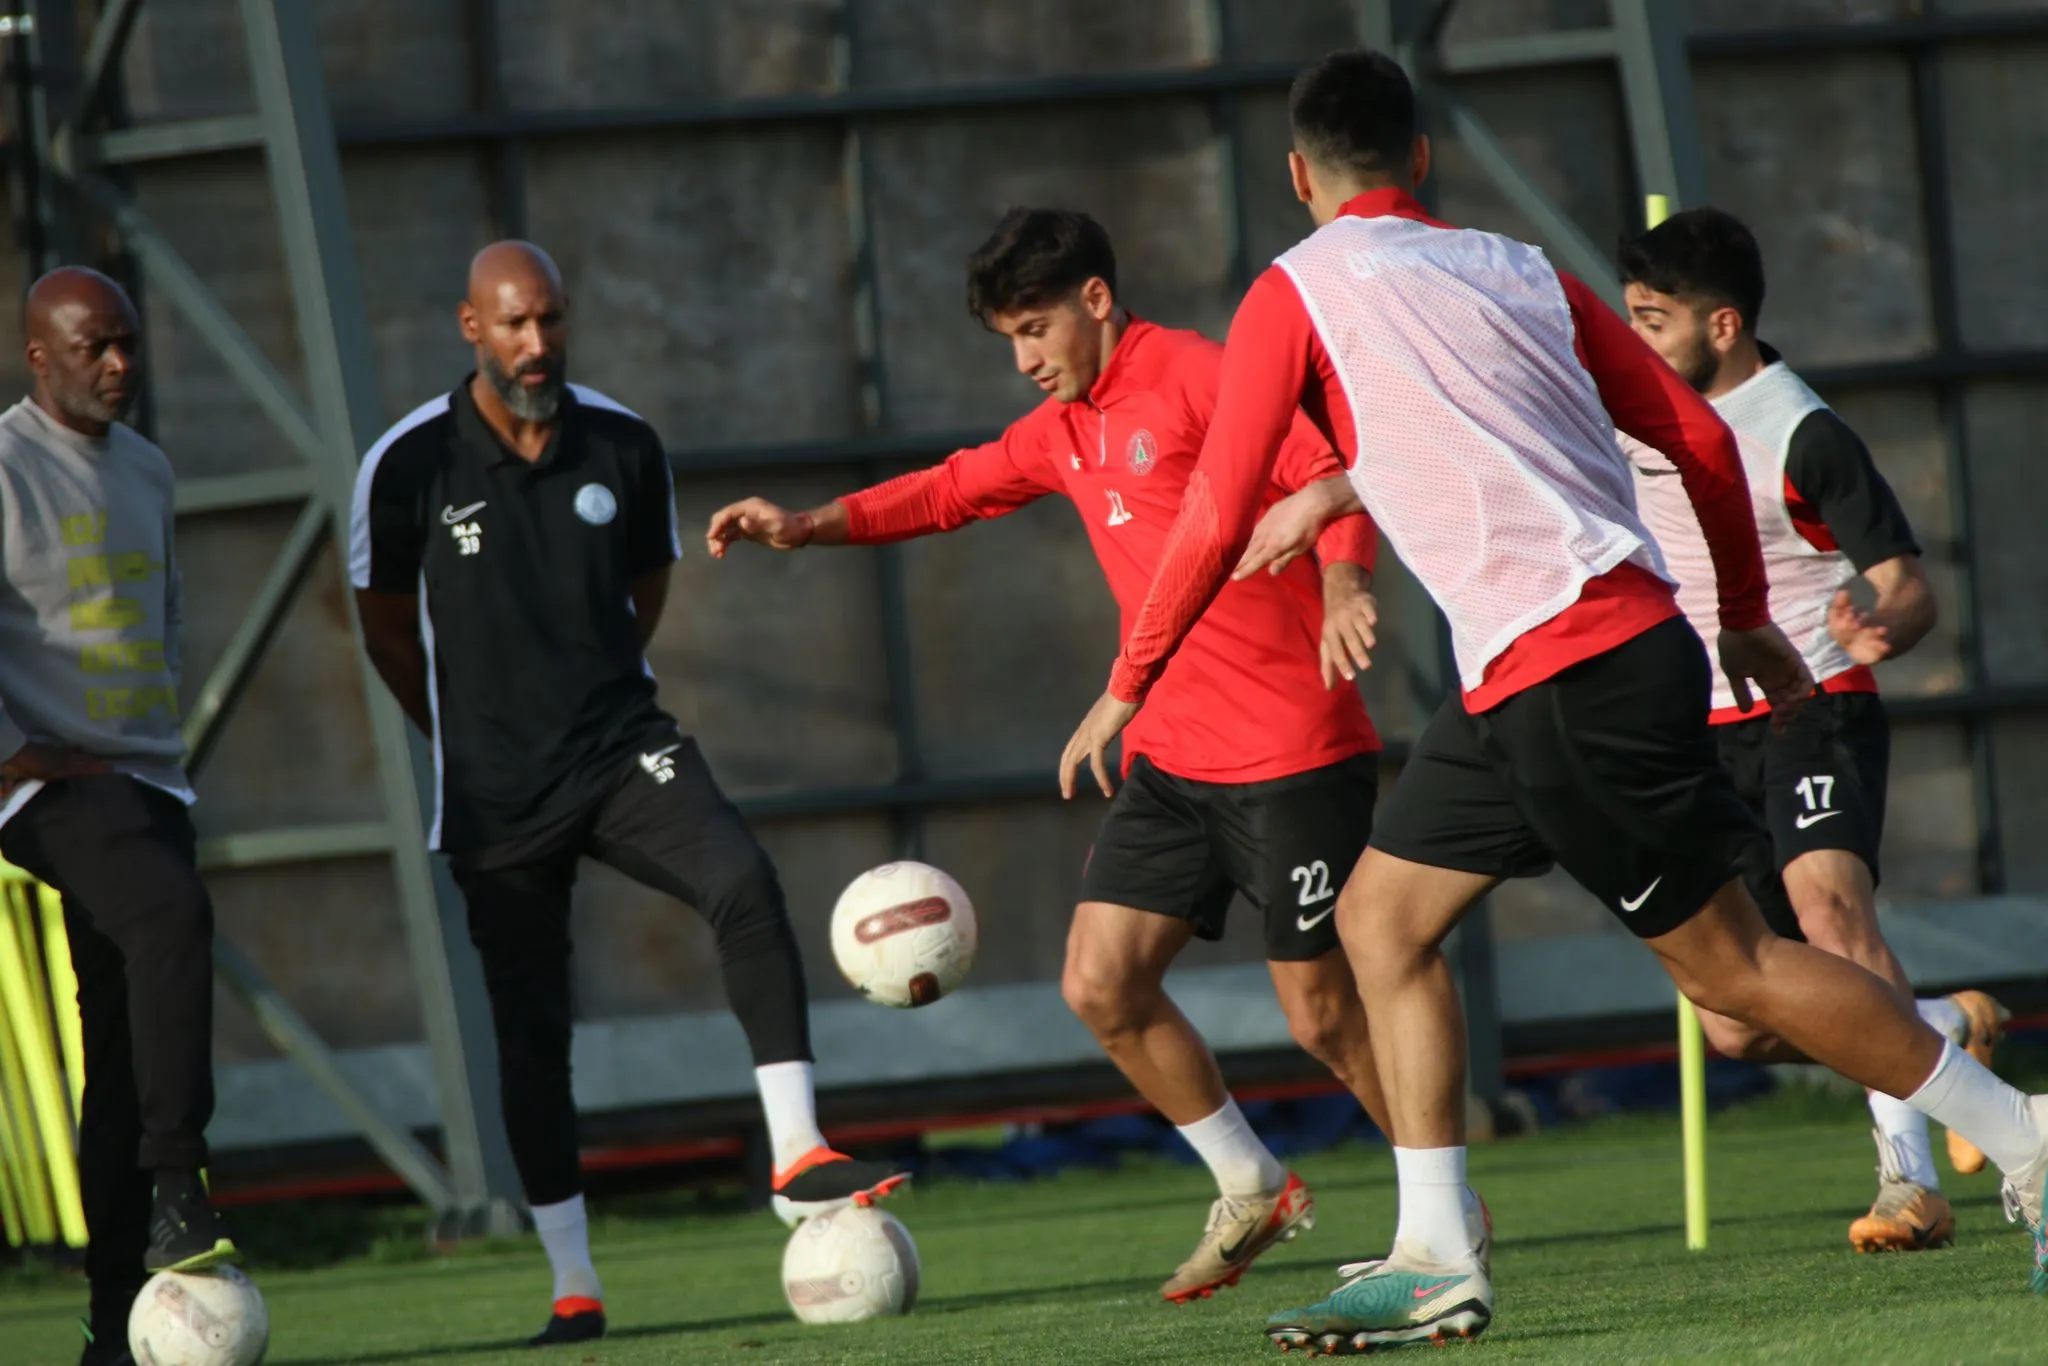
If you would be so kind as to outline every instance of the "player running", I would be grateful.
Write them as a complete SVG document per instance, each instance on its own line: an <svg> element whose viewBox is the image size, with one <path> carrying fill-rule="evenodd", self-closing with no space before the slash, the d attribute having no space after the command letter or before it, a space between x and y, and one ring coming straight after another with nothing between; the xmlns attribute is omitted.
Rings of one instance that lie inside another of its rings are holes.
<svg viewBox="0 0 2048 1366"><path fill-rule="evenodd" d="M1710 716L1721 759L1770 838L1754 845L1742 871L1772 930L1859 963L1912 1001L1912 986L1879 930L1875 899L1887 782L1890 731L1871 664L1908 652L1932 627L1938 613L1911 527L1864 443L1756 334L1765 283L1760 251L1748 228L1727 213L1706 207L1678 214L1626 245L1619 258L1634 329L1729 422L1744 460L1775 616L1800 651L1820 690L1777 734L1762 709L1743 710L1724 681L1717 682ZM1955 1224L1934 1167L1925 1115L1874 1089L1868 1093L1879 1157L1879 1192L1870 1212L1852 1223L1848 1238L1860 1252L1917 1250L1951 1243ZM1696 518L1669 461L1625 437L1636 480L1639 509L1678 581L1678 604L1704 642L1717 632L1712 564ZM1920 1017L1987 1065L2009 1012L1981 991L1917 1001ZM1724 1054L1762 1061L1799 1060L1783 1041L1717 1014L1702 1015L1707 1036ZM1985 1158L1966 1138L1949 1132L1950 1159L1960 1173L1979 1171ZM1860 573L1876 592L1872 610L1857 608L1847 585Z"/></svg>
<svg viewBox="0 0 2048 1366"><path fill-rule="evenodd" d="M773 1207L788 1222L885 1194L908 1177L892 1165L850 1159L827 1146L816 1121L805 981L782 890L768 857L717 784L697 746L657 704L657 684L643 654L665 609L671 567L680 554L670 470L662 443L648 423L600 392L567 382L568 299L554 261L531 243L502 241L475 256L458 320L477 369L397 423L364 456L354 496L349 563L367 654L403 710L433 740L437 803L432 834L463 894L492 1012L508 1143L554 1276L553 1313L534 1345L597 1340L607 1331L601 1285L589 1254L571 1074L570 909L579 860L588 856L697 909L714 930L728 1001L749 1041L773 1159Z"/></svg>
<svg viewBox="0 0 2048 1366"><path fill-rule="evenodd" d="M2048 1096L2028 1099L1922 1022L1888 984L1847 960L1771 934L1738 873L1756 824L1717 757L1706 722L1710 670L1638 515L1614 425L1670 456L1695 507L1717 575L1720 661L1745 706L1755 683L1787 720L1812 687L1799 655L1767 616L1765 575L1740 455L1714 411L1591 293L1524 243L1435 221L1409 195L1430 164L1405 73L1383 54L1349 51L1304 71L1291 92L1292 181L1319 228L1254 283L1232 325L1216 411L1163 564L1102 696L1062 756L1063 784L1129 722L1249 539L1276 450L1304 406L1348 462L1354 492L1449 619L1462 688L1427 725L1339 901L1340 933L1358 979L1393 1120L1401 1218L1389 1258L1343 1268L1343 1283L1321 1303L1273 1315L1265 1330L1276 1343L1341 1353L1477 1334L1492 1320L1494 1292L1464 1217L1463 1019L1440 943L1473 902L1500 881L1562 865L1650 946L1686 995L1704 1007L1780 1037L1812 1059L1963 1131L2004 1171L2007 1209L2034 1234L2036 1290L2048 1290L2042 1199L2048 1164Z"/></svg>
<svg viewBox="0 0 2048 1366"><path fill-rule="evenodd" d="M1333 1072L1384 1126L1364 1014L1333 928L1336 883L1361 851L1372 820L1380 744L1350 679L1372 645L1374 531L1363 515L1337 519L1319 539L1320 572L1306 562L1231 588L1190 633L1185 657L1161 681L1156 706L1126 740L1126 771L1085 868L1063 975L1063 996L1137 1090L1174 1123L1213 1172L1220 1191L1198 1249L1161 1288L1164 1298L1181 1302L1235 1283L1255 1256L1312 1223L1312 1198L1247 1125L1204 1041L1162 988L1165 970L1191 938L1217 939L1232 895L1240 890L1263 915L1270 971L1294 1038ZM1161 557L1215 401L1222 347L1194 333L1149 324L1117 305L1114 251L1103 228L1079 212L1013 209L968 262L969 311L1012 343L1017 367L1049 397L995 441L805 513L753 497L718 511L706 531L713 556L742 538L779 549L898 541L1008 514L1046 495L1066 495L1079 511L1128 628ZM1328 447L1299 416L1284 434L1262 503L1341 471Z"/></svg>

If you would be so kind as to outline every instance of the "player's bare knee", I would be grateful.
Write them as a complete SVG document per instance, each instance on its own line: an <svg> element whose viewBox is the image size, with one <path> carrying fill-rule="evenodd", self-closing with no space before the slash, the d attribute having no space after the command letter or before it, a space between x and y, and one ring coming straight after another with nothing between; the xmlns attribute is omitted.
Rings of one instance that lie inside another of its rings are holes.
<svg viewBox="0 0 2048 1366"><path fill-rule="evenodd" d="M1762 1029L1722 1015L1701 1013L1702 1031L1708 1043L1723 1056L1744 1061L1764 1061L1773 1050L1776 1039Z"/></svg>
<svg viewBox="0 0 2048 1366"><path fill-rule="evenodd" d="M1794 898L1794 909L1808 942L1816 948L1868 965L1868 959L1883 952L1883 940L1878 928L1874 906L1863 904L1860 898L1834 888L1802 888Z"/></svg>
<svg viewBox="0 0 2048 1366"><path fill-rule="evenodd" d="M1062 975L1062 997L1071 1011L1100 1040L1107 1041L1138 1031L1149 1017L1156 988L1137 976L1104 969L1103 965L1082 963L1071 956Z"/></svg>

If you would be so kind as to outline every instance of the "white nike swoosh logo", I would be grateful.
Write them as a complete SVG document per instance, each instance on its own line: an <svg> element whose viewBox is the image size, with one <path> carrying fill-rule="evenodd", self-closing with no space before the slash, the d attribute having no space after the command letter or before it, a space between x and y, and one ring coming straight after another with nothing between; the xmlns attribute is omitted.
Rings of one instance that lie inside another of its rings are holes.
<svg viewBox="0 0 2048 1366"><path fill-rule="evenodd" d="M441 516L444 523L452 526L464 520L487 505L486 501L479 501L460 509L449 506L444 507Z"/></svg>
<svg viewBox="0 0 2048 1366"><path fill-rule="evenodd" d="M1313 917L1297 916L1297 930L1304 932L1309 931L1333 914L1336 907L1334 903Z"/></svg>
<svg viewBox="0 0 2048 1366"><path fill-rule="evenodd" d="M674 752L680 748L680 741L658 750L642 756L643 762L652 763Z"/></svg>
<svg viewBox="0 0 2048 1366"><path fill-rule="evenodd" d="M1642 905L1661 883L1662 879L1661 875L1633 899L1625 897L1619 899L1620 906L1626 912L1632 913Z"/></svg>
<svg viewBox="0 0 2048 1366"><path fill-rule="evenodd" d="M1803 830L1823 820L1842 813L1841 809L1836 809L1815 813L1802 813L1796 818L1795 823L1796 828Z"/></svg>

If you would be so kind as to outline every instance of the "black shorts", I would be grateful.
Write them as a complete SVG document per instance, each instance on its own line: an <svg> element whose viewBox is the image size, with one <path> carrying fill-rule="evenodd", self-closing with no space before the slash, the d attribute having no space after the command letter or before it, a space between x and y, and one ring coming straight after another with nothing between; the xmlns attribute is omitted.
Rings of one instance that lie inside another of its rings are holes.
<svg viewBox="0 0 2048 1366"><path fill-rule="evenodd" d="M1338 894L1371 834L1378 779L1378 754L1362 754L1324 767L1274 780L1236 784L1196 781L1165 773L1141 755L1133 763L1106 816L1083 873L1081 898L1186 919L1199 938L1219 940L1234 892L1241 891L1264 919L1266 955L1270 961L1307 961L1338 947L1334 913Z"/></svg>
<svg viewBox="0 0 2048 1366"><path fill-rule="evenodd" d="M1822 694L1812 697L1782 735L1772 735L1768 717L1714 727L1722 761L1733 778L1737 791L1765 826L1768 838L1752 844L1743 861L1743 875L1771 927L1782 936L1803 938L1780 874L1798 856L1818 850L1842 850L1860 857L1877 883L1887 789L1890 734L1884 705L1876 693Z"/></svg>
<svg viewBox="0 0 2048 1366"><path fill-rule="evenodd" d="M1539 875L1560 865L1643 939L1656 937L1683 925L1736 873L1744 847L1758 836L1758 826L1719 762L1708 724L1710 674L1703 647L1684 620L1674 618L1518 694L1476 717L1451 697L1424 729L1370 841L1387 854L1418 863L1503 878Z"/></svg>

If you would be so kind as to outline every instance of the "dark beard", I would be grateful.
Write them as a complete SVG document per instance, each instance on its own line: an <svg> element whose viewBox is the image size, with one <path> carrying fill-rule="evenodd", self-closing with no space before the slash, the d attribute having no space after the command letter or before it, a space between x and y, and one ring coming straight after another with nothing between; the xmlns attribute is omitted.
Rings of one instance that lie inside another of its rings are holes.
<svg viewBox="0 0 2048 1366"><path fill-rule="evenodd" d="M1719 359L1708 342L1704 329L1694 339L1691 349L1675 367L1682 378L1697 392L1704 394L1712 387L1719 371Z"/></svg>
<svg viewBox="0 0 2048 1366"><path fill-rule="evenodd" d="M507 372L490 355L482 358L482 370L488 382L511 413L521 420L539 423L550 422L557 415L565 383L565 362L561 359L555 361L553 371L540 386L531 388L520 383L520 374L533 372L538 366L523 367L519 372Z"/></svg>

